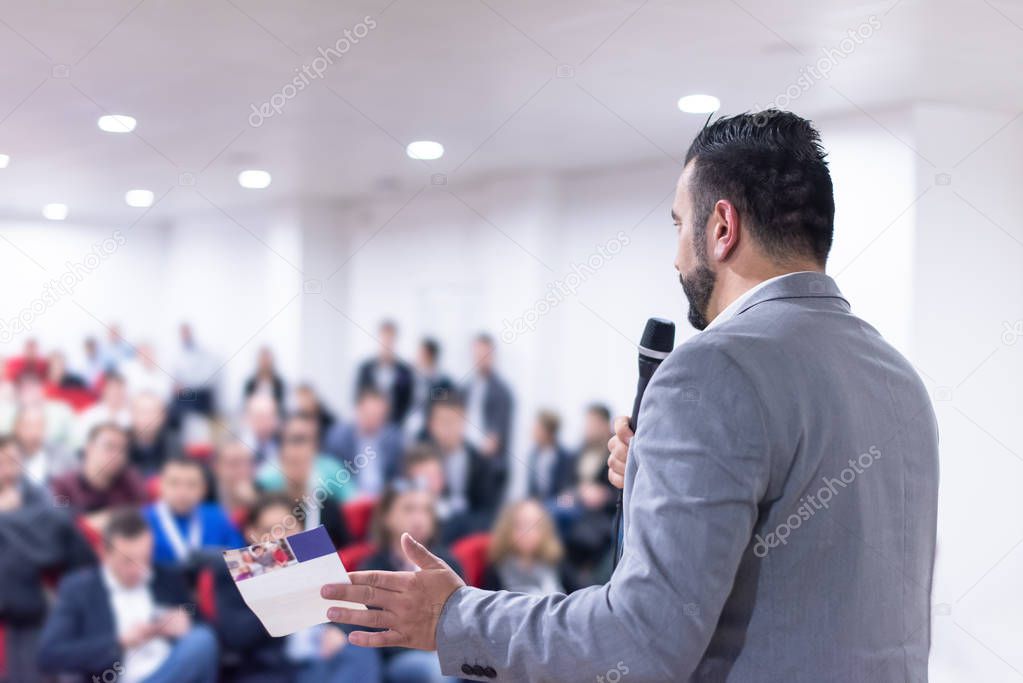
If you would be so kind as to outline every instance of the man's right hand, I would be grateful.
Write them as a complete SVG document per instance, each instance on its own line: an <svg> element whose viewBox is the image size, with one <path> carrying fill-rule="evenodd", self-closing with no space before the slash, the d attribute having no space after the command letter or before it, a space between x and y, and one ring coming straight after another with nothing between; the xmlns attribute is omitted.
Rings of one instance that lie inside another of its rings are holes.
<svg viewBox="0 0 1023 683"><path fill-rule="evenodd" d="M633 435L629 425L629 417L621 416L616 419L614 424L615 434L608 442L609 455L607 463L609 468L608 477L611 484L621 490L624 486L629 444Z"/></svg>

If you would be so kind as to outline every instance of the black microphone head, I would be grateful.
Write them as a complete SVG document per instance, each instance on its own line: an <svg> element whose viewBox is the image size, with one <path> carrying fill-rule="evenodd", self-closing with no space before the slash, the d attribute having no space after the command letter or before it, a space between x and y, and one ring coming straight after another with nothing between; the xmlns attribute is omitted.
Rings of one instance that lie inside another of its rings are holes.
<svg viewBox="0 0 1023 683"><path fill-rule="evenodd" d="M640 354L653 357L660 360L673 350L675 337L675 324L668 319L654 317L647 321L640 344Z"/></svg>

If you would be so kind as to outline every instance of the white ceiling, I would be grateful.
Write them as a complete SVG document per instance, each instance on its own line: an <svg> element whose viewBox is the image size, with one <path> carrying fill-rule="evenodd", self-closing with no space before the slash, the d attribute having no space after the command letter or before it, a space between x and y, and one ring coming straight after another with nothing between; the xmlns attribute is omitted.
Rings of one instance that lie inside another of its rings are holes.
<svg viewBox="0 0 1023 683"><path fill-rule="evenodd" d="M873 35L836 63L829 79L813 83L790 107L811 117L850 112L863 117L914 100L963 102L1013 113L1023 108L1023 5L1017 0L893 0L865 3L812 0L673 0L349 0L343 3L318 0L75 0L0 1L0 152L12 155L11 165L0 171L0 217L38 218L41 205L55 200L70 204L73 220L123 222L140 213L123 205L124 191L140 186L168 196L145 219L155 221L202 209L292 205L311 198L342 199L422 181L437 172L458 179L510 169L559 169L629 163L665 156L678 158L704 118L679 112L674 103L684 93L706 92L720 96L724 113L769 104L829 48L840 49L845 34L876 17ZM268 100L316 56L369 16L377 24L352 49L258 129L248 125L253 106ZM448 153L438 162L416 162L405 157L404 144L422 138L442 141ZM103 113L131 113L139 123L134 135L115 135L99 132L95 120ZM234 179L246 167L265 168L273 173L273 186L260 192L242 190ZM180 186L182 173L193 173L195 187Z"/></svg>

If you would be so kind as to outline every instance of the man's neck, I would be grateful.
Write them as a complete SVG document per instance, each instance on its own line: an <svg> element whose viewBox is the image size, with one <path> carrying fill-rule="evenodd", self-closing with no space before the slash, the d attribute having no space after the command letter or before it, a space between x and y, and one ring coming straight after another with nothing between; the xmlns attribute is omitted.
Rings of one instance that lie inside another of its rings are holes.
<svg viewBox="0 0 1023 683"><path fill-rule="evenodd" d="M731 304L751 289L766 281L776 277L793 273L810 271L824 273L823 267L810 261L789 266L765 265L740 274L730 270L725 277L720 277L715 285L708 307L707 319L712 321Z"/></svg>

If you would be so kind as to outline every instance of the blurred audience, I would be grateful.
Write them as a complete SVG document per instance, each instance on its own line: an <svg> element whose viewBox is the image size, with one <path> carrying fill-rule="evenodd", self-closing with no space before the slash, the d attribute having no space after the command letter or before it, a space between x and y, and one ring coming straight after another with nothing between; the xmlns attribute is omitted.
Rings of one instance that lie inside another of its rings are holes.
<svg viewBox="0 0 1023 683"><path fill-rule="evenodd" d="M182 450L177 433L169 426L167 411L164 401L154 393L145 392L134 395L131 405L130 444L130 462L146 477L156 474L166 461L180 454Z"/></svg>
<svg viewBox="0 0 1023 683"><path fill-rule="evenodd" d="M352 474L333 458L318 454L317 423L311 419L301 416L292 416L285 422L278 465L265 465L258 474L259 485L263 490L286 492L291 498L296 519L306 531L322 524L336 547L341 549L351 541L345 520L340 511L340 503L353 496Z"/></svg>
<svg viewBox="0 0 1023 683"><path fill-rule="evenodd" d="M122 429L113 423L103 423L93 428L89 433L83 452L80 467L56 478L50 483L57 504L69 507L78 514L83 514L92 528L98 530L103 528L110 509L122 506L138 506L146 502L146 490L143 476L128 462L128 437Z"/></svg>
<svg viewBox="0 0 1023 683"><path fill-rule="evenodd" d="M216 407L215 385L214 381L220 369L213 355L196 341L192 327L184 322L179 328L180 347L173 368L173 374L175 381L175 394L174 409L175 417L180 419L181 415L193 412L208 416L214 415Z"/></svg>
<svg viewBox="0 0 1023 683"><path fill-rule="evenodd" d="M68 370L65 357L63 352L55 351L50 354L47 362L46 377L46 383L47 388L56 390L69 389L87 390L88 386L85 380L78 375Z"/></svg>
<svg viewBox="0 0 1023 683"><path fill-rule="evenodd" d="M275 361L272 351L267 347L262 347L258 353L256 371L244 384L244 395L248 398L260 394L269 394L273 399L276 406L283 406L285 398L285 383L276 370Z"/></svg>
<svg viewBox="0 0 1023 683"><path fill-rule="evenodd" d="M37 486L44 487L55 477L63 474L76 466L76 460L71 452L60 450L46 444L46 417L43 408L37 405L22 407L16 415L12 432L21 456L25 476Z"/></svg>
<svg viewBox="0 0 1023 683"><path fill-rule="evenodd" d="M310 383L295 384L290 398L269 347L260 349L256 371L244 384L244 401L238 413L220 413L213 380L220 372L187 323L180 326L172 375L160 368L150 343L135 348L112 325L104 342L86 339L80 379L69 372L61 349L42 351L30 338L20 356L7 359L0 382L0 548L0 626L6 641L8 682L53 683L38 668L86 679L144 682L225 680L246 683L399 683L442 680L434 653L360 649L349 644L344 630L328 624L281 639L271 638L241 599L219 553L281 528L290 534L324 525L337 549L372 554L360 568L410 569L400 548L401 533L408 531L461 571L448 549L452 546L487 587L536 594L566 591L606 581L611 571L611 529L617 492L606 480L611 414L597 403L586 408L579 450L567 450L555 411L539 411L519 454L512 451L513 395L494 367L494 339L482 334L472 339L472 368L462 389L440 370L440 342L428 336L420 341L413 369L396 354L397 326L388 320L379 325L379 352L357 368L356 397L350 419L339 420ZM513 456L524 464L526 501L511 497L498 519ZM211 600L213 633L173 606ZM95 550L103 549L103 567L94 569Z"/></svg>
<svg viewBox="0 0 1023 683"><path fill-rule="evenodd" d="M46 359L42 357L38 342L35 338L29 338L25 342L22 355L9 358L4 365L5 374L7 378L12 380L25 373L32 374L44 378L47 374L47 364Z"/></svg>
<svg viewBox="0 0 1023 683"><path fill-rule="evenodd" d="M381 498L373 519L372 536L378 551L359 567L366 570L413 571L419 569L409 563L401 547L401 535L407 532L447 563L459 574L463 573L461 567L444 546L439 543L439 526L433 494L416 482L405 479L397 479L391 483ZM395 648L386 648L381 651L385 683L429 683L456 680L442 676L436 653Z"/></svg>
<svg viewBox="0 0 1023 683"><path fill-rule="evenodd" d="M48 575L96 562L93 553L74 525L66 510L53 505L48 493L31 482L26 476L17 446L11 437L0 435L0 565L0 621L3 625L4 647L7 657L7 680L19 683L36 683L40 678L35 656L39 633L47 612L47 599L44 582Z"/></svg>
<svg viewBox="0 0 1023 683"><path fill-rule="evenodd" d="M411 409L404 426L405 433L415 438L421 437L424 430L430 402L457 390L451 379L440 370L439 361L441 351L439 342L430 336L420 341L414 372L414 389Z"/></svg>
<svg viewBox="0 0 1023 683"><path fill-rule="evenodd" d="M71 451L74 445L75 416L70 406L63 401L46 397L43 375L25 371L18 375L15 380L13 400L0 401L0 433L10 433L18 412L31 408L36 408L42 411L46 428L44 442L47 448L65 452Z"/></svg>
<svg viewBox="0 0 1023 683"><path fill-rule="evenodd" d="M100 348L99 344L95 337L91 336L85 338L83 345L83 356L82 373L90 387L96 387L104 375L112 370L112 367Z"/></svg>
<svg viewBox="0 0 1023 683"><path fill-rule="evenodd" d="M374 386L366 386L359 390L353 422L336 424L326 439L326 450L354 473L359 493L372 496L379 495L387 481L399 474L402 445L402 435L399 428L388 421L389 408L386 396Z"/></svg>
<svg viewBox="0 0 1023 683"><path fill-rule="evenodd" d="M154 563L191 568L198 564L205 551L220 551L241 546L243 540L218 502L202 502L206 497L206 479L203 466L198 460L179 456L167 460L163 465L159 477L159 499L145 509L144 515L153 532Z"/></svg>
<svg viewBox="0 0 1023 683"><path fill-rule="evenodd" d="M120 371L124 376L128 386L133 395L144 393L149 393L154 395L164 402L171 400L174 394L174 379L169 372L157 364L155 347L149 342L142 342L137 345L134 357L118 366Z"/></svg>
<svg viewBox="0 0 1023 683"><path fill-rule="evenodd" d="M449 542L471 533L488 529L492 523L503 492L505 470L491 457L483 457L466 439L465 405L458 397L447 397L432 403L428 421L427 438L439 454L444 484L440 499L440 509L444 524L444 539Z"/></svg>
<svg viewBox="0 0 1023 683"><path fill-rule="evenodd" d="M527 483L527 492L529 496L545 501L553 499L574 486L576 464L575 457L557 440L560 427L560 419L556 413L546 410L538 412L533 428L533 447L528 458Z"/></svg>
<svg viewBox="0 0 1023 683"><path fill-rule="evenodd" d="M398 357L395 350L398 332L396 323L387 319L379 325L377 338L379 349L376 356L363 362L358 368L356 384L356 395L360 396L365 389L373 388L387 397L390 407L390 422L401 425L412 405L413 391L413 375L411 367Z"/></svg>
<svg viewBox="0 0 1023 683"><path fill-rule="evenodd" d="M142 516L135 509L113 513L104 532L104 553L101 567L81 569L66 576L61 582L56 602L40 637L38 657L39 668L52 673L77 674L80 681L117 680L123 683L214 683L217 677L218 647L213 630L193 620L189 591L181 576L174 571L152 563L154 537Z"/></svg>
<svg viewBox="0 0 1023 683"><path fill-rule="evenodd" d="M562 562L564 552L553 521L541 503L533 499L525 499L506 506L496 522L488 551L489 565L484 576L483 587L489 590L506 590L534 595L544 595L566 592L567 579Z"/></svg>
<svg viewBox="0 0 1023 683"><path fill-rule="evenodd" d="M252 450L256 458L257 464L276 463L278 451L278 432L280 425L280 416L277 400L270 393L259 391L249 395L246 401L241 426L241 438Z"/></svg>
<svg viewBox="0 0 1023 683"><path fill-rule="evenodd" d="M222 443L216 452L213 461L213 469L214 490L211 498L220 504L231 519L236 520L256 501L257 489L255 483L255 460L251 449L241 440L233 438Z"/></svg>
<svg viewBox="0 0 1023 683"><path fill-rule="evenodd" d="M514 401L509 387L495 371L495 356L496 350L493 338L486 334L478 334L472 345L473 367L470 377L464 388L467 422L469 427L467 439L479 453L506 466L510 448Z"/></svg>
<svg viewBox="0 0 1023 683"><path fill-rule="evenodd" d="M334 414L321 400L313 386L305 382L297 386L294 391L294 413L314 419L318 425L318 431L321 441L321 446L327 435L336 422L336 418Z"/></svg>
<svg viewBox="0 0 1023 683"><path fill-rule="evenodd" d="M131 427L132 419L132 413L126 386L123 377L115 372L110 372L102 376L102 388L99 401L91 406L78 416L77 436L75 442L79 446L83 443L89 431L98 424L112 422L127 430Z"/></svg>
<svg viewBox="0 0 1023 683"><path fill-rule="evenodd" d="M122 369L122 365L135 357L136 350L123 336L121 328L119 324L114 323L107 328L107 341L102 350L105 358L106 366L106 370L117 370Z"/></svg>

